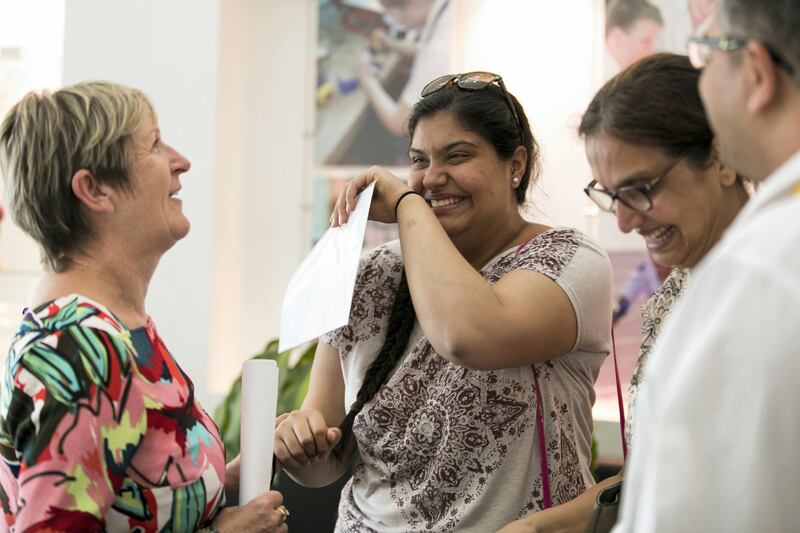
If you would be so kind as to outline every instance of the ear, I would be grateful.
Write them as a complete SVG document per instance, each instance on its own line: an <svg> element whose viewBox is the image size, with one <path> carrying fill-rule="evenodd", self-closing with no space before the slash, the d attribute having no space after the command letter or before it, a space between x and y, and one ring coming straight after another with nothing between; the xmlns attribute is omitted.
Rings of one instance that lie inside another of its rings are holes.
<svg viewBox="0 0 800 533"><path fill-rule="evenodd" d="M526 148L522 146L518 146L515 150L510 160L511 180L512 188L516 188L520 185L527 163L528 156Z"/></svg>
<svg viewBox="0 0 800 533"><path fill-rule="evenodd" d="M91 172L85 169L80 169L72 175L71 186L73 193L78 198L82 205L91 211L108 213L113 212L115 208L111 197L114 191L110 186L98 182Z"/></svg>
<svg viewBox="0 0 800 533"><path fill-rule="evenodd" d="M748 89L745 102L746 108L751 114L760 114L772 104L777 97L780 80L779 68L772 59L765 45L757 40L750 40L745 49L746 58L743 65L746 70Z"/></svg>
<svg viewBox="0 0 800 533"><path fill-rule="evenodd" d="M720 182L723 187L729 187L737 183L738 180L736 171L720 162L715 163L718 167L717 169L720 175Z"/></svg>
<svg viewBox="0 0 800 533"><path fill-rule="evenodd" d="M708 164L720 177L720 182L723 187L727 187L735 184L738 180L736 171L723 163L719 157L719 153L718 138L715 136L712 142L713 146L709 157Z"/></svg>

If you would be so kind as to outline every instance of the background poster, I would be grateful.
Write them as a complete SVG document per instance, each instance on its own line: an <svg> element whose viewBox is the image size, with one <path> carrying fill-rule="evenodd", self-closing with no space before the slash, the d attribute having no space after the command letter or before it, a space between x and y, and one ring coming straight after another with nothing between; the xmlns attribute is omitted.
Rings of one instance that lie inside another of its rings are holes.
<svg viewBox="0 0 800 533"><path fill-rule="evenodd" d="M716 0L609 0L606 5L606 19L604 57L604 79L608 80L622 70L642 57L658 51L667 51L686 55L687 44L689 37L696 32L716 8Z"/></svg>
<svg viewBox="0 0 800 533"><path fill-rule="evenodd" d="M408 116L424 85L436 77L448 73L452 19L450 2L446 0L320 0L317 53L315 165L319 167L342 165L347 166L366 166L373 165L408 166L406 124Z"/></svg>

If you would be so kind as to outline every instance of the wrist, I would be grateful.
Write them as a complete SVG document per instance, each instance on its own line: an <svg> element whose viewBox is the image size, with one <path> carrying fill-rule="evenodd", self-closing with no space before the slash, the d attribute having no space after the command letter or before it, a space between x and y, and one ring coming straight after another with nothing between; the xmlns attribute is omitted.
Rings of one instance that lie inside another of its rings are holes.
<svg viewBox="0 0 800 533"><path fill-rule="evenodd" d="M401 193L397 198L394 203L394 207L393 211L395 216L395 220L397 221L398 211L400 206L402 202L410 196L415 195L424 198L420 193L412 189L410 189Z"/></svg>

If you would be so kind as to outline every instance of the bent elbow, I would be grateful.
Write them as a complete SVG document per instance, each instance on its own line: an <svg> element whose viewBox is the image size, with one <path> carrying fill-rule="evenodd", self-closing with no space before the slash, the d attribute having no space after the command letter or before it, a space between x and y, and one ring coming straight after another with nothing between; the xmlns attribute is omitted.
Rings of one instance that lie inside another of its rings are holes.
<svg viewBox="0 0 800 533"><path fill-rule="evenodd" d="M431 344L442 357L455 364L474 370L491 370L495 367L487 361L486 352L481 350L478 345L474 340L462 335L443 335L441 339L437 342L431 339Z"/></svg>

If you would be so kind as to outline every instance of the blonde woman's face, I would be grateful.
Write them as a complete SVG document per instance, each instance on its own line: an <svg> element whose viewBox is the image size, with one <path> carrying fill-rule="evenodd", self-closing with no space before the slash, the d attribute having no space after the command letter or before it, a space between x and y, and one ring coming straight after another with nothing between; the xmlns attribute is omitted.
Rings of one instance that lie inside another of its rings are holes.
<svg viewBox="0 0 800 533"><path fill-rule="evenodd" d="M130 178L133 191L121 202L121 210L128 221L133 224L138 238L144 246L164 251L189 233L190 224L183 212L183 204L178 192L183 188L179 177L191 167L189 160L172 147L164 142L155 117L147 116L133 133L132 138L133 147L130 168Z"/></svg>

